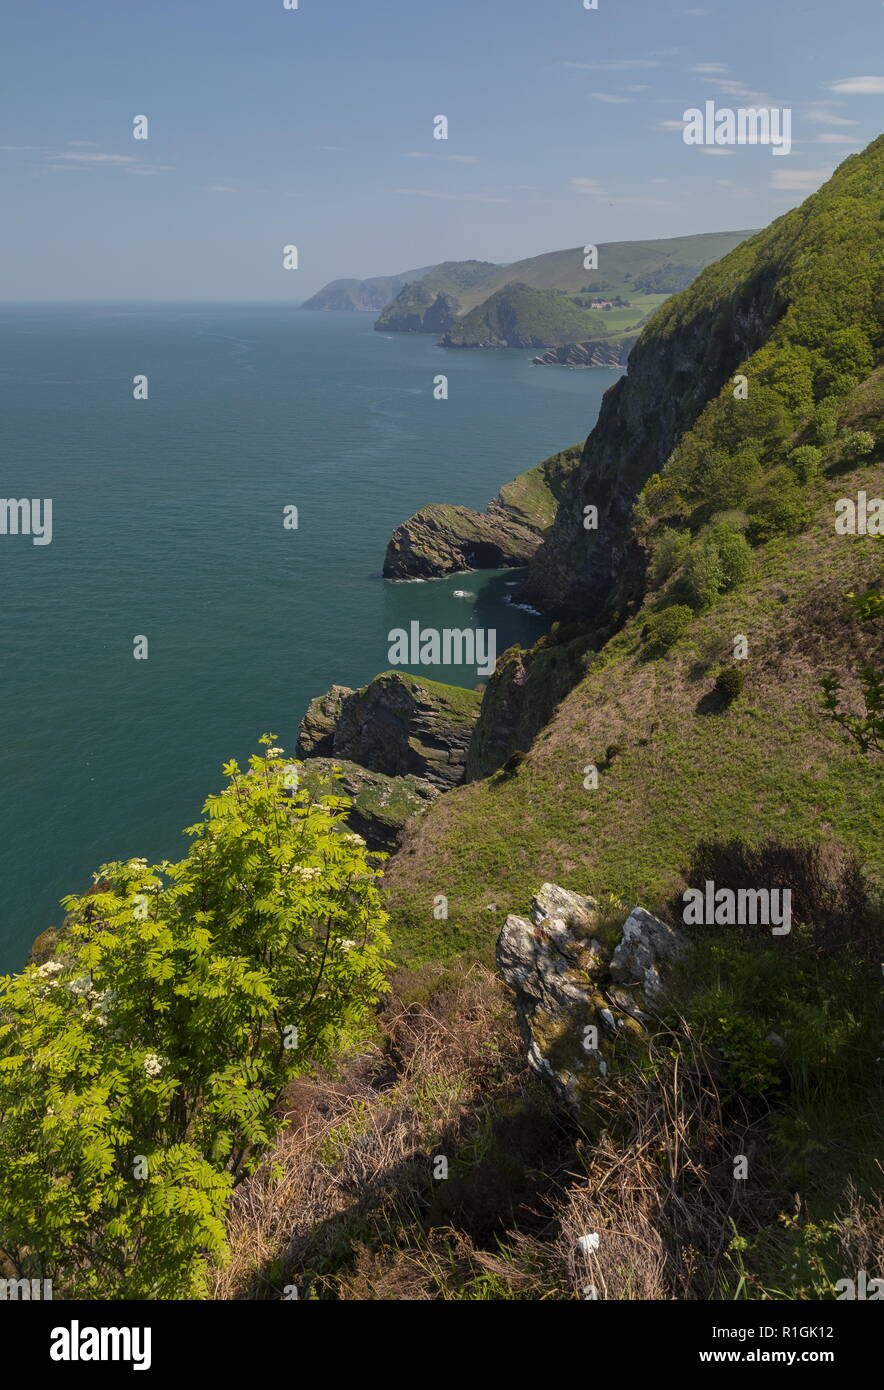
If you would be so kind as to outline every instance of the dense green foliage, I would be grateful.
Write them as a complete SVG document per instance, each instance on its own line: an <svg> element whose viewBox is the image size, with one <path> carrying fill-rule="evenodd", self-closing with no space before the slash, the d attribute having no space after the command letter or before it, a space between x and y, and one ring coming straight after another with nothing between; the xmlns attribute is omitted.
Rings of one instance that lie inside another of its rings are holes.
<svg viewBox="0 0 884 1390"><path fill-rule="evenodd" d="M826 469L847 468L874 455L884 443L884 430L849 429L845 403L884 358L884 200L881 195L884 139L858 157L847 159L830 182L795 214L788 215L704 272L687 293L669 302L656 316L650 333L664 339L683 327L687 317L714 313L723 326L729 298L741 283L776 282L775 321L764 345L739 367L676 446L661 472L651 475L634 509L639 533L650 558L648 573L652 588L671 581L664 600L702 609L749 576L749 547L798 533L808 525L813 509L815 484ZM719 524L724 518L737 535L726 538Z"/></svg>
<svg viewBox="0 0 884 1390"><path fill-rule="evenodd" d="M286 1081L329 1055L384 988L385 920L363 843L343 826L344 799L329 796L314 804L297 785L297 765L284 763L279 749L271 748L242 772L235 762L226 766L227 786L205 803L206 818L188 830L194 841L185 860L150 868L144 859L102 866L92 892L67 899L68 916L56 958L2 981L0 1013L0 1249L20 1277L51 1278L58 1294L108 1298L186 1297L202 1290L205 1259L224 1257L224 1211L232 1187L252 1170L273 1134L275 1106Z"/></svg>

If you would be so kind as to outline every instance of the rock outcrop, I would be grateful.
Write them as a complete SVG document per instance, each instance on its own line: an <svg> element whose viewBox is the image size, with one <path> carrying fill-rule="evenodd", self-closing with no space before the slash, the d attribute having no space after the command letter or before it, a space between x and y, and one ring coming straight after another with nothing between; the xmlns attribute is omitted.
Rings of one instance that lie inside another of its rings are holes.
<svg viewBox="0 0 884 1390"><path fill-rule="evenodd" d="M576 367L591 367L614 368L626 366L630 351L637 339L635 335L618 341L600 339L570 344L550 349L541 355L532 359L532 363L538 365L564 365Z"/></svg>
<svg viewBox="0 0 884 1390"><path fill-rule="evenodd" d="M502 977L515 994L517 1017L532 1068L552 1086L561 1101L577 1114L590 1104L595 1082L635 1057L665 1000L665 967L683 953L685 937L641 908L634 908L620 927L611 927L593 899L546 883L532 900L531 921L512 915L507 918L497 942L497 961Z"/></svg>
<svg viewBox="0 0 884 1390"><path fill-rule="evenodd" d="M388 578L431 578L475 569L515 568L527 566L553 519L568 476L580 458L581 446L575 446L552 456L503 487L484 512L442 504L429 504L397 528L388 545L382 573Z"/></svg>
<svg viewBox="0 0 884 1390"><path fill-rule="evenodd" d="M424 780L442 791L463 781L468 747L481 702L480 693L392 671L381 674L359 691L337 686L311 702L300 729L297 756L311 759L317 756L343 759L386 777L411 777Z"/></svg>
<svg viewBox="0 0 884 1390"><path fill-rule="evenodd" d="M515 568L527 566L542 538L541 530L504 514L481 513L464 507L441 504L430 504L401 524L392 535L384 560L383 573L386 578L430 578L477 569Z"/></svg>
<svg viewBox="0 0 884 1390"><path fill-rule="evenodd" d="M315 757L306 760L300 772L300 780L316 798L323 792L346 796L352 802L346 818L351 829L362 836L372 851L392 852L397 848L403 827L415 815L427 809L440 793L430 781L410 775L393 777L369 770L345 759Z"/></svg>

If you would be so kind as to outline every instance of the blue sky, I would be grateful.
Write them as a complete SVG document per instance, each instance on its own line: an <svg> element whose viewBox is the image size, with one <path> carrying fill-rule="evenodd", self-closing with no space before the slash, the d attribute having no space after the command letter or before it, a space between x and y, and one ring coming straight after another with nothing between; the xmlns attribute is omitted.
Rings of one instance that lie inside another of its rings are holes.
<svg viewBox="0 0 884 1390"><path fill-rule="evenodd" d="M446 259L510 260L572 245L763 226L817 188L840 161L884 131L884 8L880 0L715 0L684 6L661 0L600 0L594 12L577 0L300 0L297 12L277 0L63 0L31 0L6 9L0 92L0 174L5 212L0 240L0 299L300 300L333 277L387 274ZM792 108L794 148L788 158L756 145L710 154L681 140L681 115L709 99L722 106L768 105ZM282 246L299 247L300 270L282 270ZM449 141L433 140L433 117L448 116ZM149 117L149 140L132 139L137 114Z"/></svg>

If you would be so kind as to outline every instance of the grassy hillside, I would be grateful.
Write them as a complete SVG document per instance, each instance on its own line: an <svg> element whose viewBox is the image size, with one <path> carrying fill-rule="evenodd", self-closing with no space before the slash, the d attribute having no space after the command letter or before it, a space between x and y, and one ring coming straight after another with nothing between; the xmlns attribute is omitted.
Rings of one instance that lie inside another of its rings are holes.
<svg viewBox="0 0 884 1390"><path fill-rule="evenodd" d="M884 469L879 465L820 483L813 526L800 536L773 540L757 549L752 580L697 617L668 653L650 660L643 634L650 612L643 610L598 654L580 637L560 645L543 638L536 677L541 689L555 678L556 668L580 660L587 668L514 772L501 772L447 794L417 826L387 871L386 886L397 957L407 963L475 951L489 959L503 915L522 908L539 883L550 880L584 893L639 901L652 910L663 910L698 838L775 835L827 837L857 852L874 878L884 885L884 813L880 765L862 754L821 715L819 682L822 671L837 670L854 693L861 655L871 656L876 638L854 621L843 595L869 586L881 571L880 547L872 536L845 541L833 532L834 500L866 486L870 496L884 493ZM733 637L742 633L750 638L743 696L730 707L719 707L712 691L717 673L729 660ZM443 891L449 898L449 921L433 920L433 896ZM592 763L602 768L597 790L584 789L584 769ZM618 749L606 768L606 752Z"/></svg>
<svg viewBox="0 0 884 1390"><path fill-rule="evenodd" d="M466 314L506 285L517 283L536 290L561 290L572 295L580 292L636 300L645 295L664 296L684 287L685 278L690 279L753 233L738 231L647 241L604 243L598 247L598 271L585 270L583 246L543 254L506 265L475 261L450 262L439 265L386 306L376 326L387 329L417 313L427 311L440 293L449 295L458 301L460 315ZM623 323L615 310L603 313L602 333L622 331ZM644 314L654 305L645 303Z"/></svg>
<svg viewBox="0 0 884 1390"><path fill-rule="evenodd" d="M588 296L570 296L560 290L539 290L520 283L509 283L451 326L440 341L447 347L494 347L549 348L589 340L602 341L622 337L624 333L634 329L665 300L665 296L640 295L629 301L629 307L609 310L593 310L587 307Z"/></svg>

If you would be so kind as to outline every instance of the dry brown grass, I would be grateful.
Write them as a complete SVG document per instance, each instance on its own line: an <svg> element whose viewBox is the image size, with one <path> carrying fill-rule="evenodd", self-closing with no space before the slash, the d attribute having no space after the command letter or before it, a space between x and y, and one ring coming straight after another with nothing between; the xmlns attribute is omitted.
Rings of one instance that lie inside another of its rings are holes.
<svg viewBox="0 0 884 1390"><path fill-rule="evenodd" d="M450 1156L473 1137L494 1104L504 1095L515 1103L536 1086L526 1071L509 1001L499 981L485 967L475 966L460 978L441 970L426 1003L406 1003L396 991L383 1008L379 1041L372 1051L350 1060L339 1076L301 1080L289 1093L286 1123L265 1162L234 1195L228 1223L232 1256L228 1267L215 1273L213 1298L278 1297L286 1284L347 1298L376 1278L380 1296L407 1296L379 1291L402 1276L417 1298L413 1274L403 1274L410 1260L406 1230L423 1226L434 1202L433 1158L440 1153ZM386 1261L366 1247L396 1244L399 1273L379 1278Z"/></svg>
<svg viewBox="0 0 884 1390"><path fill-rule="evenodd" d="M422 1002L404 1002L417 983L404 977L382 1014L379 1042L372 1051L353 1058L339 1076L300 1081L289 1093L286 1125L262 1168L235 1195L228 1223L232 1261L215 1275L214 1298L279 1298L293 1285L300 1296L352 1300L513 1299L663 1299L709 1297L734 1226L747 1230L775 1213L769 1199L759 1196L760 1167L753 1158L753 1184L733 1181L734 1155L755 1152L748 1115L723 1110L710 1068L685 1029L676 1058L668 1036L653 1043L654 1068L608 1079L600 1093L592 1136L555 1112L544 1089L526 1069L508 995L493 974L478 964L462 976L438 968ZM433 1159L441 1153L450 1161L448 1181L433 1180ZM598 1249L582 1254L579 1237L596 1233Z"/></svg>

